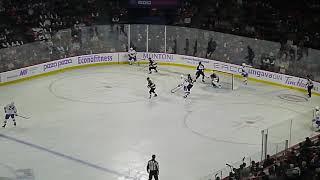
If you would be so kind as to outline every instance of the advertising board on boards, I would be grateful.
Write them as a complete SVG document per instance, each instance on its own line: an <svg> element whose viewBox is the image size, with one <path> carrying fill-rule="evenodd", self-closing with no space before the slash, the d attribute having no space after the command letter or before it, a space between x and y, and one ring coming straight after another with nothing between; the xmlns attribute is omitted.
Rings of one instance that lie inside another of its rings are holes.
<svg viewBox="0 0 320 180"><path fill-rule="evenodd" d="M41 74L52 71L80 65L93 64L109 62L124 62L128 61L128 56L126 52L121 52L119 53L107 53L87 55L80 56L67 58L49 62L37 65L15 70L10 71L6 72L0 74L0 82L8 82L32 76ZM234 74L241 74L241 66L234 64L201 58L196 57L172 54L163 53L159 53L137 52L137 60L146 60L150 58L156 61L167 63L171 63L192 66L196 67L198 63L201 62L205 65L205 68L217 70L223 72ZM307 80L303 78L296 77L283 74L276 73L253 68L248 68L249 77L259 80L270 82L301 89L306 89ZM314 82L314 92L320 93L320 82Z"/></svg>

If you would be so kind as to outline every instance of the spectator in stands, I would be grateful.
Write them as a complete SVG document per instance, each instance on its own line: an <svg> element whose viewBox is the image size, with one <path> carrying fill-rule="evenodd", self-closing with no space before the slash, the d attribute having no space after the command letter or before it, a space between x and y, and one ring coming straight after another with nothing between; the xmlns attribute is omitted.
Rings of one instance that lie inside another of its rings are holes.
<svg viewBox="0 0 320 180"><path fill-rule="evenodd" d="M184 54L187 55L188 55L189 51L189 39L187 38L186 37L184 52L185 50Z"/></svg>
<svg viewBox="0 0 320 180"><path fill-rule="evenodd" d="M272 165L274 162L274 160L269 156L271 155L267 155L267 157L265 161L264 159L263 166L265 168Z"/></svg>
<svg viewBox="0 0 320 180"><path fill-rule="evenodd" d="M211 37L208 43L206 55L206 58L211 58L211 57L216 49L217 45L216 41L212 40L214 39L212 38Z"/></svg>
<svg viewBox="0 0 320 180"><path fill-rule="evenodd" d="M310 147L314 145L313 144L309 137L308 136L305 140L304 146L306 147Z"/></svg>
<svg viewBox="0 0 320 180"><path fill-rule="evenodd" d="M296 167L295 164L290 164L289 166L289 170L288 168L286 172L287 179L294 180L294 179L299 180L300 178L300 169L297 165Z"/></svg>
<svg viewBox="0 0 320 180"><path fill-rule="evenodd" d="M247 48L247 52L248 54L245 58L247 61L249 65L253 65L253 60L255 56L255 54L251 47L248 45Z"/></svg>
<svg viewBox="0 0 320 180"><path fill-rule="evenodd" d="M196 39L195 42L193 49L194 51L193 52L193 56L197 56L198 46L198 42Z"/></svg>
<svg viewBox="0 0 320 180"><path fill-rule="evenodd" d="M177 52L177 39L174 39L173 42L173 54L176 54Z"/></svg>
<svg viewBox="0 0 320 180"><path fill-rule="evenodd" d="M261 64L260 68L264 70L273 71L274 71L275 65L275 57L271 51L269 54L269 55L265 53L264 52L261 56Z"/></svg>

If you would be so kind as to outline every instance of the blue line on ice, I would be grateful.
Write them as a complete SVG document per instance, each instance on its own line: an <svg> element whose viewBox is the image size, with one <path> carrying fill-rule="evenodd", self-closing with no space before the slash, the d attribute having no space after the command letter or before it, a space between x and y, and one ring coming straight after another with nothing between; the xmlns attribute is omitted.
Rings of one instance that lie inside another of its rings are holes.
<svg viewBox="0 0 320 180"><path fill-rule="evenodd" d="M0 138L3 138L17 143L25 145L38 150L46 152L64 159L70 160L71 161L76 162L85 166L93 168L97 170L103 171L108 173L129 179L134 179L134 177L130 177L123 174L114 170L113 170L103 167L100 166L87 161L82 160L71 156L71 155L64 154L53 150L51 150L42 146L38 145L28 142L9 136L5 135L0 133Z"/></svg>

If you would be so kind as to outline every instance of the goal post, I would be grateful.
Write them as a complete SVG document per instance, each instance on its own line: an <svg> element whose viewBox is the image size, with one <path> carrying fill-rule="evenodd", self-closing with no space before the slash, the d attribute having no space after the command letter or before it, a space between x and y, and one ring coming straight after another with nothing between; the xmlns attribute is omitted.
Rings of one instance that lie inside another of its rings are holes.
<svg viewBox="0 0 320 180"><path fill-rule="evenodd" d="M240 89L239 88L241 84L241 75L225 72L220 71L216 70L213 71L219 76L220 82L219 82L221 85L223 89L234 90ZM206 70L206 73L209 78L212 73L213 70Z"/></svg>

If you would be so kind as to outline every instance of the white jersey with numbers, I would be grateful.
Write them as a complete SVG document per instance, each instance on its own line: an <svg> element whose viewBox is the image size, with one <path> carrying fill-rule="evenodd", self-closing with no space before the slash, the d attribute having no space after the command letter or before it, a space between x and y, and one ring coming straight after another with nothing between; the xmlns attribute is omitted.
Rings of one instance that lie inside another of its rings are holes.
<svg viewBox="0 0 320 180"><path fill-rule="evenodd" d="M182 86L185 87L187 87L189 84L188 79L184 78L182 82Z"/></svg>
<svg viewBox="0 0 320 180"><path fill-rule="evenodd" d="M17 109L16 109L15 105L9 104L5 106L4 109L5 113L11 115L12 114L16 114L17 113Z"/></svg>

